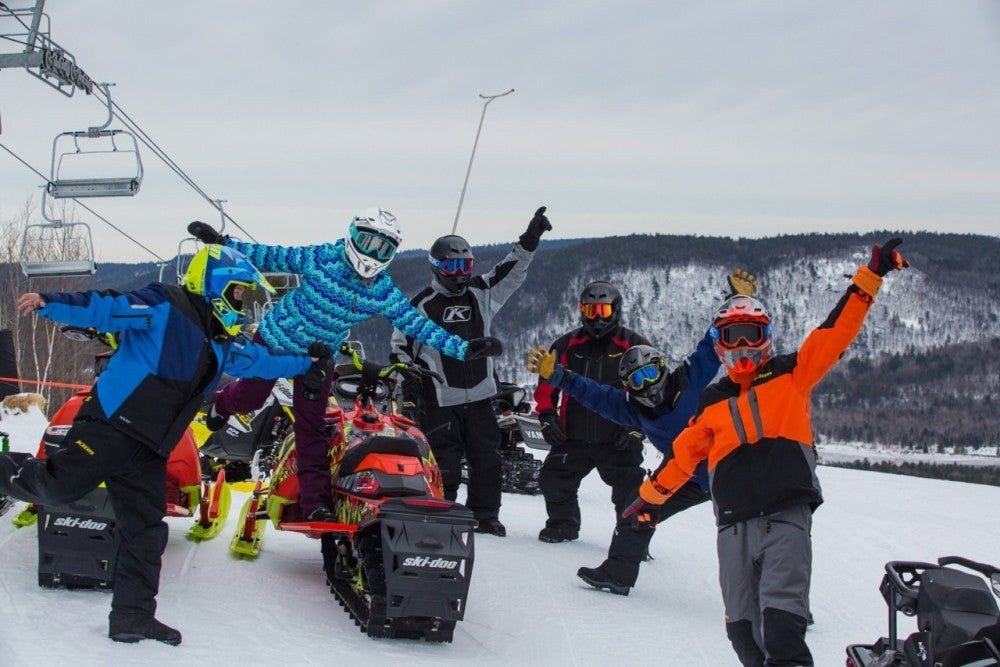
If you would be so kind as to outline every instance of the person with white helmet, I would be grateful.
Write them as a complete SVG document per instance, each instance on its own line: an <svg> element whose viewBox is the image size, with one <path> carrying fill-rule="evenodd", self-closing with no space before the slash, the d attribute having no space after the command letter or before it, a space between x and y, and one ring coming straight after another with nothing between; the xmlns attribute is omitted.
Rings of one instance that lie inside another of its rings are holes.
<svg viewBox="0 0 1000 667"><path fill-rule="evenodd" d="M245 320L243 294L255 288L273 289L254 266L238 251L212 244L195 253L182 287L157 283L132 291L48 292L22 294L17 305L23 316L35 313L50 320L106 332L119 332L117 350L101 373L65 436L65 445L42 460L22 453L0 453L0 493L43 505L63 505L78 500L105 482L122 542L119 551L109 617L109 637L117 643L152 639L172 645L181 644L181 633L154 618L162 555L167 543L166 504L167 459L204 400L211 395L224 373L237 377L276 378L304 374L303 383L319 388L318 365L304 354L274 354L261 345L235 338Z"/></svg>
<svg viewBox="0 0 1000 667"><path fill-rule="evenodd" d="M673 440L673 456L645 480L623 516L641 523L655 519L659 508L685 487L701 461L707 460L712 496L718 527L717 546L727 634L740 661L745 667L769 665L814 665L805 637L809 616L812 512L824 501L817 476L810 399L813 388L836 364L859 333L886 274L910 266L895 249L902 239L894 238L873 247L868 264L858 268L849 287L824 322L811 332L795 353L773 355L771 319L766 307L755 299L739 296L723 304L711 328L716 350L727 375L704 391L690 424Z"/></svg>
<svg viewBox="0 0 1000 667"><path fill-rule="evenodd" d="M351 219L346 237L334 243L289 247L242 242L223 235L206 223L195 221L188 226L188 232L205 243L221 243L242 252L263 271L300 274L302 283L275 303L263 316L253 338L271 348L305 352L312 341L323 341L335 354L351 328L377 314L386 317L394 327L448 356L463 360L500 354L502 347L496 338L482 337L466 340L443 329L414 308L385 271L403 240L395 215L378 207L365 210ZM300 496L299 503L305 519L316 521L333 521L328 452L329 438L325 431L324 419L333 373L326 374L318 401L304 395L302 383L293 383L293 404ZM205 422L210 431L220 429L232 414L249 412L260 408L270 395L273 380L240 380L224 386L216 395L213 406Z"/></svg>

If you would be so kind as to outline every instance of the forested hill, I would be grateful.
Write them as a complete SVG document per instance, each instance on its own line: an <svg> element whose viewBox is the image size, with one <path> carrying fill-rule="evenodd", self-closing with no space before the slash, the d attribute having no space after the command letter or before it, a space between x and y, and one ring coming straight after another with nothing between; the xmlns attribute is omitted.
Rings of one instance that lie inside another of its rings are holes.
<svg viewBox="0 0 1000 667"><path fill-rule="evenodd" d="M638 235L570 241L542 241L525 283L497 317L495 333L507 348L499 363L501 377L524 383L530 380L522 362L530 346L549 343L578 322L577 300L580 290L589 280L604 279L618 285L624 296L624 324L648 336L678 364L701 338L723 293L726 275L735 267L745 267L761 280L758 295L771 310L777 353L795 350L810 330L821 323L842 294L857 266L867 262L871 245L899 234L904 240L900 250L913 264L910 270L889 276L862 332L837 369L816 389L816 430L833 437L900 444L940 444L957 442L971 446L1000 445L1000 423L995 417L1000 386L1000 270L1000 237L880 231L869 234L825 234L791 235L759 239L655 235ZM431 275L424 251L411 251L397 257L388 270L401 289L411 296L428 283ZM102 265L92 283L102 286L129 286L156 278L157 270L140 271L136 265ZM391 328L377 317L354 331L373 358L385 359ZM507 245L475 248L477 273L485 272L510 249Z"/></svg>

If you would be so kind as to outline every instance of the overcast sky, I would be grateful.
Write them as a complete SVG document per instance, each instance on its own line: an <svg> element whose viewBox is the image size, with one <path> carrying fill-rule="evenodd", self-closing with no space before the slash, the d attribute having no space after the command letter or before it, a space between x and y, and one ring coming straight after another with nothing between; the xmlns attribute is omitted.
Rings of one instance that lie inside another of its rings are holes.
<svg viewBox="0 0 1000 667"><path fill-rule="evenodd" d="M337 239L354 213L374 204L395 212L404 232L404 249L423 248L451 230L484 102L478 95L516 91L489 104L457 229L474 244L514 241L538 205L548 205L555 237L609 236L637 232L758 237L812 231L928 230L1000 235L1000 1L842 0L812 4L795 0L716 1L391 1L47 0L52 36L95 81L113 81L112 98L213 199L226 199L225 210L259 242L298 245ZM97 98L78 93L69 99L16 67L0 71L0 141L46 173L55 134L102 123L106 114ZM220 221L212 207L146 150L146 177L136 198L85 202L162 257L173 257L189 220ZM28 196L38 197L40 180L0 149L0 221L14 217ZM82 210L78 218L92 224L99 259L147 261L154 258ZM0 54L17 52L17 45L0 43ZM12 8L33 4L32 0L5 0ZM0 33L10 31L9 19L0 19Z"/></svg>

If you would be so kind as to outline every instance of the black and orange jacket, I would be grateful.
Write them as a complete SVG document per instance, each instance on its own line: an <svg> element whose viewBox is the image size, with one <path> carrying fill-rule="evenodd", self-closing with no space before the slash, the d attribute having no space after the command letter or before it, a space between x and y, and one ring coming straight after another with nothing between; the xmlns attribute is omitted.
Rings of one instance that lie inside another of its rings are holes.
<svg viewBox="0 0 1000 667"><path fill-rule="evenodd" d="M882 280L866 267L859 268L851 285L824 322L810 333L797 353L775 356L744 386L727 377L707 387L687 428L674 440L674 458L662 465L640 488L640 495L649 503L661 504L688 481L699 462L707 458L711 489L717 521L720 526L806 504L815 509L822 501L822 493L815 473L816 459L810 419L812 389L838 361L859 332Z"/></svg>

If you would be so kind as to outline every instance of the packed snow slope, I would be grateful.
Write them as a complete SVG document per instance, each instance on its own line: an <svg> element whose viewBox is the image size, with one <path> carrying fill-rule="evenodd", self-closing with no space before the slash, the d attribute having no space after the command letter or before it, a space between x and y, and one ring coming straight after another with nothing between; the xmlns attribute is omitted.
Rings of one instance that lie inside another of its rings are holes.
<svg viewBox="0 0 1000 667"><path fill-rule="evenodd" d="M608 488L593 474L585 480L580 495L584 524L578 542L550 545L536 540L546 514L541 496L505 495L501 517L508 529L508 537L477 536L475 562L465 621L459 622L451 645L405 640L374 640L361 633L324 585L318 541L269 528L261 555L254 561L237 559L227 549L234 521L215 540L199 544L184 539L191 519L169 518L170 540L164 555L158 617L183 631L183 645L172 647L148 641L130 645L112 643L106 636L110 594L98 591L41 589L37 584L37 542L35 529L15 529L9 518L21 505L0 520L0 661L4 667L63 664L75 666L213 664L323 666L336 665L677 665L713 667L738 664L725 635L711 509L707 504L675 516L660 527L650 547L655 560L644 564L637 585L626 598L586 587L574 574L580 565L597 566L604 559L613 523ZM886 609L877 589L886 560L898 559L931 560L950 553L1000 565L1000 536L993 526L1000 488L823 467L819 470L827 501L815 514L812 610L816 621L807 638L819 667L842 665L845 644L870 641L886 630ZM34 451L46 419L36 411L22 416L1 415L0 429L10 433L14 449ZM910 632L913 621L901 617L901 631ZM237 494L233 503L234 514L244 496Z"/></svg>

